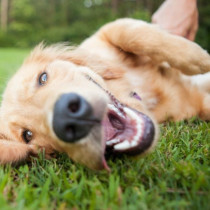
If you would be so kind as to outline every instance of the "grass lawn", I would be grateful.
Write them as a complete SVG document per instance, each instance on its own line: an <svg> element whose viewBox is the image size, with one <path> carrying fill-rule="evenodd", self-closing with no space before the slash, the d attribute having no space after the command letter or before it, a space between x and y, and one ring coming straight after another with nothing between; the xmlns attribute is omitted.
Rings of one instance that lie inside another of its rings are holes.
<svg viewBox="0 0 210 210"><path fill-rule="evenodd" d="M161 137L155 151L150 155L142 159L130 159L125 157L117 160L109 160L108 163L112 168L112 172L109 176L106 172L94 172L82 166L75 164L64 155L61 155L58 159L44 160L42 153L39 158L34 158L31 164L26 164L18 167L6 166L0 166L0 209L4 210L11 209L21 210L26 209L57 209L61 210L68 209L118 209L122 210L171 209L195 209L204 210L210 209L210 155L209 151L210 141L210 123L203 122L197 119L192 119L186 122L172 123L167 123L161 126ZM28 52L28 50L5 49L0 49L0 71L1 91L12 72L17 69Z"/></svg>

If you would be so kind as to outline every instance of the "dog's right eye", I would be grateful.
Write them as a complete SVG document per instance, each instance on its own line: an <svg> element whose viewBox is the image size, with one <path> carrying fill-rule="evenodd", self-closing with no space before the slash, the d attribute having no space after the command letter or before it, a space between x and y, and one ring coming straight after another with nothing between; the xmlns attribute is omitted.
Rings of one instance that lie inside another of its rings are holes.
<svg viewBox="0 0 210 210"><path fill-rule="evenodd" d="M44 72L39 76L38 81L39 85L43 85L47 82L48 76L46 72Z"/></svg>
<svg viewBox="0 0 210 210"><path fill-rule="evenodd" d="M32 140L33 136L33 133L29 130L24 130L22 134L22 137L25 142L28 143Z"/></svg>

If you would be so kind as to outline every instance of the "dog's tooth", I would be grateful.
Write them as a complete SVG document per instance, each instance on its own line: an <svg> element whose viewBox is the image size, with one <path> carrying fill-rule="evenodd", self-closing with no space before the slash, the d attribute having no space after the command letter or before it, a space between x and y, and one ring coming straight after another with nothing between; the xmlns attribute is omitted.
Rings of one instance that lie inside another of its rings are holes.
<svg viewBox="0 0 210 210"><path fill-rule="evenodd" d="M143 129L142 126L139 122L136 127L137 133L132 140L133 141L134 141L138 142L141 137L143 133L143 131L142 133Z"/></svg>
<svg viewBox="0 0 210 210"><path fill-rule="evenodd" d="M130 109L126 107L125 106L124 110L126 113L127 114L133 119L136 120L137 124L141 125L143 123L141 118L133 111Z"/></svg>
<svg viewBox="0 0 210 210"><path fill-rule="evenodd" d="M122 150L125 150L130 149L137 146L138 145L138 141L134 141L130 142L127 140L126 140L121 143L114 146L115 151L116 150L120 150L118 151Z"/></svg>
<svg viewBox="0 0 210 210"><path fill-rule="evenodd" d="M117 150L125 150L130 148L131 147L131 143L127 140L126 140L121 143L114 145L114 149Z"/></svg>
<svg viewBox="0 0 210 210"><path fill-rule="evenodd" d="M125 116L112 104L108 104L108 108L110 109L116 113L123 118L125 118Z"/></svg>
<svg viewBox="0 0 210 210"><path fill-rule="evenodd" d="M135 112L130 109L126 107L125 106L124 110L126 113L127 114L133 119L136 121L136 128L137 132L135 136L134 137L131 142L135 141L137 144L142 135L143 125L143 121Z"/></svg>
<svg viewBox="0 0 210 210"><path fill-rule="evenodd" d="M113 140L106 141L106 145L109 146L110 146L119 142L121 140L117 139L111 139Z"/></svg>
<svg viewBox="0 0 210 210"><path fill-rule="evenodd" d="M114 112L118 112L118 109L112 104L108 104L108 108L114 111Z"/></svg>
<svg viewBox="0 0 210 210"><path fill-rule="evenodd" d="M138 141L132 141L131 143L131 147L134 147L138 145Z"/></svg>

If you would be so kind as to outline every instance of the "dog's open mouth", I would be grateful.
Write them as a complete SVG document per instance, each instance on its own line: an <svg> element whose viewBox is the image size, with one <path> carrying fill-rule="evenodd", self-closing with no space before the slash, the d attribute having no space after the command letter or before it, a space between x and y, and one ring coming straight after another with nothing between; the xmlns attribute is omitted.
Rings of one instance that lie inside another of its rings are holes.
<svg viewBox="0 0 210 210"><path fill-rule="evenodd" d="M149 117L142 113L128 107L120 103L116 100L114 104L108 104L108 108L107 113L102 122L103 127L104 131L104 141L103 141L105 149L105 153L119 154L138 155L143 153L150 148L154 140L155 136L155 129L154 125L152 121ZM104 167L107 168L106 162Z"/></svg>
<svg viewBox="0 0 210 210"><path fill-rule="evenodd" d="M93 82L102 89L109 95L111 103L108 104L107 111L103 120L102 119L103 135L103 142L102 140L105 155L108 153L116 154L120 154L137 155L141 154L148 150L152 145L155 139L155 127L151 119L146 115L140 112L120 103L110 92L106 90L90 77L87 74L86 76L89 80ZM141 97L136 93L132 91L133 97L141 101ZM109 171L105 158L103 160L103 167Z"/></svg>
<svg viewBox="0 0 210 210"><path fill-rule="evenodd" d="M155 131L153 123L150 118L142 113L136 111L125 106L123 108L123 112L114 105L108 104L108 113L103 121L104 133L104 137L107 150L111 150L115 153L125 153L131 155L137 155L142 153L150 147L153 141Z"/></svg>

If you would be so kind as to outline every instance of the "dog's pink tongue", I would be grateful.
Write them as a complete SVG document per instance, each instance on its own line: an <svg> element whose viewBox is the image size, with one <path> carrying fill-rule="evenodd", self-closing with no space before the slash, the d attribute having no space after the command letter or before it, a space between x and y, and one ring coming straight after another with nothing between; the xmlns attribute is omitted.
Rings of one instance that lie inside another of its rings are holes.
<svg viewBox="0 0 210 210"><path fill-rule="evenodd" d="M107 164L106 159L105 161L105 157L104 156L102 162L103 160L103 166L106 171L111 172L111 170Z"/></svg>
<svg viewBox="0 0 210 210"><path fill-rule="evenodd" d="M111 124L107 116L103 121L102 124L103 124L104 132L104 136L105 142L111 139L117 134L118 130L119 129L114 128Z"/></svg>

